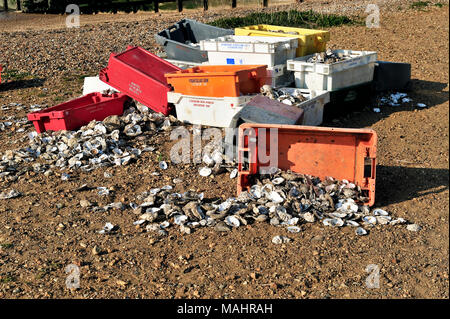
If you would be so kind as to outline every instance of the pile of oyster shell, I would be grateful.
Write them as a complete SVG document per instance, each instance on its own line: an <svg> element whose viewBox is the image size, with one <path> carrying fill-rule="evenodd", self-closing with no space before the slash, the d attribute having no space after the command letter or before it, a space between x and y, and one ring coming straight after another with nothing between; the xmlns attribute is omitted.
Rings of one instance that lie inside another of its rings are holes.
<svg viewBox="0 0 450 319"><path fill-rule="evenodd" d="M278 169L274 174L262 175L255 179L253 185L246 191L241 192L237 198L229 198L225 201L205 199L203 193L198 194L191 191L181 194L172 191L173 187L169 185L140 194L137 198L140 204L131 203L130 206L139 217L133 224L143 227L148 231L155 231L162 235L168 234L166 229L173 225L179 228L182 233L191 233L192 229L204 226L214 227L218 231L225 231L256 222L266 222L279 227L285 227L287 231L295 233L301 230L299 226L306 223L322 222L325 226L336 227L353 226L357 235L364 235L368 233L368 229L378 224L383 225L391 225L407 223L404 219L393 219L386 210L376 209L371 212L368 207L362 204L368 200L358 186L345 180L340 181L332 178L327 178L322 181L311 176L282 171Z"/></svg>
<svg viewBox="0 0 450 319"><path fill-rule="evenodd" d="M262 95L267 97L273 100L276 100L285 104L290 105L298 105L303 102L309 99L302 94L300 89L295 89L292 94L290 94L281 88L275 88L268 85L263 85L260 90Z"/></svg>
<svg viewBox="0 0 450 319"><path fill-rule="evenodd" d="M76 131L59 131L55 132L47 131L41 134L33 132L28 135L28 146L17 150L9 150L0 156L0 178L18 175L30 170L40 173L50 171L54 169L78 168L85 171L89 171L98 167L117 165L126 165L146 151L151 151L155 148L145 145L140 149L131 146L129 141L147 131L169 130L178 120L172 116L166 117L159 113L151 113L149 109L142 105L127 107L122 116L111 116L101 121L93 121Z"/></svg>
<svg viewBox="0 0 450 319"><path fill-rule="evenodd" d="M309 63L319 63L330 64L345 60L351 57L341 52L337 53L333 52L330 48L328 50L324 52L316 53L306 61Z"/></svg>

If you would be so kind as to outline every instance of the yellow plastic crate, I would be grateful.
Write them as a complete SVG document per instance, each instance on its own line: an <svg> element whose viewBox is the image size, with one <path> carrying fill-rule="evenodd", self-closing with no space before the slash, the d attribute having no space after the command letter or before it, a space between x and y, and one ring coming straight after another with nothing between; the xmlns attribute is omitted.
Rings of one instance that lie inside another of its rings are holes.
<svg viewBox="0 0 450 319"><path fill-rule="evenodd" d="M296 57L300 57L318 52L326 51L326 44L330 39L329 31L280 26L268 25L254 25L235 29L235 35L258 36L294 37L298 38L298 45L296 53Z"/></svg>

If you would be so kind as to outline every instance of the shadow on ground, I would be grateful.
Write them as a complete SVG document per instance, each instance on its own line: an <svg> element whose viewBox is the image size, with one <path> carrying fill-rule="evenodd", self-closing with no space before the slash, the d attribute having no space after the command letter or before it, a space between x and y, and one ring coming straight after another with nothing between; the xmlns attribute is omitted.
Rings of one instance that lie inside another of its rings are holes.
<svg viewBox="0 0 450 319"><path fill-rule="evenodd" d="M449 189L449 169L422 168L414 167L388 166L378 165L376 177L376 206L385 206L421 197L430 194L437 194L445 191Z"/></svg>
<svg viewBox="0 0 450 319"><path fill-rule="evenodd" d="M426 104L428 108L447 102L449 99L449 91L443 91L448 87L448 83L412 79L411 82L411 89L407 91L408 97L412 99L412 102L398 106L380 106L379 101L381 97L388 96L391 92L383 92L375 93L367 86L349 93L357 97L355 100L350 102L340 101L333 104L330 103L325 106L324 113L324 122L323 126L359 128L372 126L375 123L387 117L396 112L407 111L412 111L418 108L416 103L422 103ZM381 109L381 113L375 113L372 109L377 106Z"/></svg>
<svg viewBox="0 0 450 319"><path fill-rule="evenodd" d="M43 78L34 78L32 79L27 79L15 80L8 82L0 84L0 92L4 92L12 90L27 88L40 87L44 85L45 79Z"/></svg>

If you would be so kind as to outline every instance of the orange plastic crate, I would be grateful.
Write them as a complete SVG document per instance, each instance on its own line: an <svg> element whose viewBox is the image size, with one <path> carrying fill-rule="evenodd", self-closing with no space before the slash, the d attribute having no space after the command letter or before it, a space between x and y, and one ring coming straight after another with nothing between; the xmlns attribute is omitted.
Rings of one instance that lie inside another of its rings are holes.
<svg viewBox="0 0 450 319"><path fill-rule="evenodd" d="M261 88L265 83L267 75L266 65L227 65L213 66L208 65L204 66L198 66L188 69L165 74L168 83L173 87L175 92L187 95L217 97L234 97L249 94L259 93Z"/></svg>
<svg viewBox="0 0 450 319"><path fill-rule="evenodd" d="M375 203L375 187L377 136L376 132L370 129L352 129L290 125L257 124L246 123L239 126L238 167L239 172L238 185L238 193L251 187L252 180L251 176L259 173L261 168L268 167L269 163L263 164L258 159L258 154L269 155L270 151L278 153L277 167L283 170L290 170L297 173L313 175L322 179L332 177L341 180L345 179L359 186L369 199L365 204L371 206ZM266 150L258 150L259 144L259 138L266 138ZM270 150L270 140L278 142L278 148Z"/></svg>

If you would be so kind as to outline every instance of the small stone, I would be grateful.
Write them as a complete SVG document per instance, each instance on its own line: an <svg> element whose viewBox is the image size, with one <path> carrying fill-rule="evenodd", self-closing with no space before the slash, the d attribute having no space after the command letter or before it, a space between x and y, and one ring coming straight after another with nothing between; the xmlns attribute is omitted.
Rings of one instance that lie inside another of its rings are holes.
<svg viewBox="0 0 450 319"><path fill-rule="evenodd" d="M406 226L407 230L415 232L419 231L422 227L420 225L416 224L410 224Z"/></svg>
<svg viewBox="0 0 450 319"><path fill-rule="evenodd" d="M44 176L48 177L52 175L53 173L53 171L49 170L48 170L44 172Z"/></svg>
<svg viewBox="0 0 450 319"><path fill-rule="evenodd" d="M80 206L84 208L89 207L92 205L88 200L81 200L79 204L80 204Z"/></svg>
<svg viewBox="0 0 450 319"><path fill-rule="evenodd" d="M254 280L255 280L259 278L259 274L258 274L254 272L252 272L251 274L250 272L250 277Z"/></svg>
<svg viewBox="0 0 450 319"><path fill-rule="evenodd" d="M224 222L220 222L215 225L214 229L219 232L225 232L230 231L230 227L228 227Z"/></svg>
<svg viewBox="0 0 450 319"><path fill-rule="evenodd" d="M96 245L96 247L95 245L92 249L92 254L95 255L99 255L101 252L100 248Z"/></svg>

